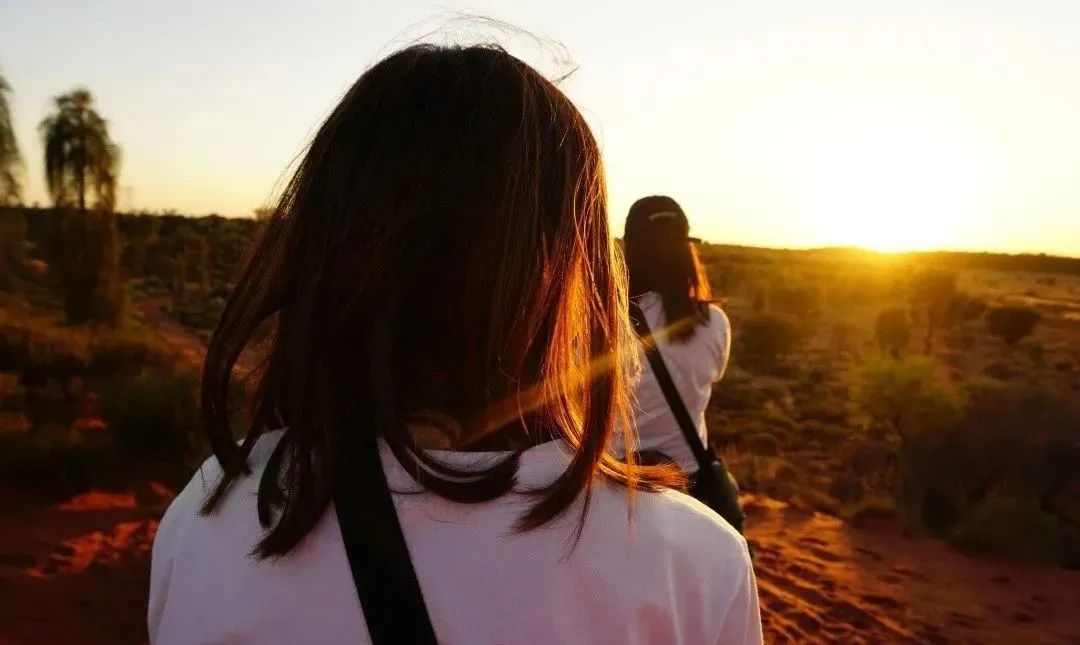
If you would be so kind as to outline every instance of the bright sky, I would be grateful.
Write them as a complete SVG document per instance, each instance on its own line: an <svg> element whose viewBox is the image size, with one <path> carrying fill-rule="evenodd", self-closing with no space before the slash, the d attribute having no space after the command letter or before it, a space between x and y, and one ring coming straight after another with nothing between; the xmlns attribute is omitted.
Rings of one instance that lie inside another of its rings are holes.
<svg viewBox="0 0 1080 645"><path fill-rule="evenodd" d="M370 64L413 36L438 28L452 11L465 10L500 18L562 45L579 69L563 87L585 112L604 146L615 230L637 196L667 192L682 202L698 235L719 242L774 246L860 245L883 249L940 248L1046 252L1080 256L1080 3L1075 0L932 0L773 0L757 2L617 2L476 0L469 6L413 1L270 2L186 0L182 2L113 1L81 2L0 0L0 73L10 81L16 130L28 165L29 201L47 202L37 127L54 96L81 84L91 89L123 152L120 207L246 215L272 195L275 184L346 87ZM553 49L519 37L510 39L510 49L551 74L568 71Z"/></svg>

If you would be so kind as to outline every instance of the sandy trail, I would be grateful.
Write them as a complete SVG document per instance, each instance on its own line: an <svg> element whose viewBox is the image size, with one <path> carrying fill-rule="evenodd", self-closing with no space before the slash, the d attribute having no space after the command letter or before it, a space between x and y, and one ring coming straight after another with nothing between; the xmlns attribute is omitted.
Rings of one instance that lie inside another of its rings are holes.
<svg viewBox="0 0 1080 645"><path fill-rule="evenodd" d="M29 496L25 491L0 488L0 504L6 516L4 528L0 535L0 644L65 643L109 644L146 642L145 607L148 588L149 551L158 520L173 492L158 484L145 484L138 489L116 493L94 491L54 505Z"/></svg>
<svg viewBox="0 0 1080 645"><path fill-rule="evenodd" d="M897 526L886 522L871 528L855 528L832 516L790 509L784 502L747 496L749 536L756 552L756 571L768 642L834 642L855 643L914 642L1025 643L1080 643L1080 572L967 555L929 537L907 535Z"/></svg>

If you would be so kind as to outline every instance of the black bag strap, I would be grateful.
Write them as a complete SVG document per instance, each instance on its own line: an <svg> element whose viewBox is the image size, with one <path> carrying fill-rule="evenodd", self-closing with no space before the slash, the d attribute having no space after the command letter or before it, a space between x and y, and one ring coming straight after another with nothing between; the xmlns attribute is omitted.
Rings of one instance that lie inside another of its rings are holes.
<svg viewBox="0 0 1080 645"><path fill-rule="evenodd" d="M699 466L699 476L708 477L712 471L712 464L717 458L706 447L701 438L686 406L673 381L661 354L656 339L650 329L640 306L631 301L629 311L632 324L644 347L646 357L668 404Z"/></svg>
<svg viewBox="0 0 1080 645"><path fill-rule="evenodd" d="M336 512L352 576L373 645L405 643L424 645L437 645L437 641L380 460L378 444L374 438L369 444L347 454L358 456L357 463L344 463L335 478L334 500Z"/></svg>

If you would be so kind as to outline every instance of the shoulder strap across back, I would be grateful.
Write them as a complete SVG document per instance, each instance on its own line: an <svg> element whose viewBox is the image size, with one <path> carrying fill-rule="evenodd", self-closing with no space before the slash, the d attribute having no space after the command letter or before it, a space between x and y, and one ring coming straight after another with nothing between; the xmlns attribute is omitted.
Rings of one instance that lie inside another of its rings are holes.
<svg viewBox="0 0 1080 645"><path fill-rule="evenodd" d="M715 458L703 443L692 418L670 375L655 338L649 327L642 309L635 303L631 302L629 309L632 324L643 345L645 354L669 407L698 463L700 473L706 476L711 470L711 465Z"/></svg>
<svg viewBox="0 0 1080 645"><path fill-rule="evenodd" d="M436 645L437 641L382 466L377 441L371 438L370 444L345 453L356 457L358 463L343 463L336 474L334 497L335 507L351 572L373 645L405 644Z"/></svg>

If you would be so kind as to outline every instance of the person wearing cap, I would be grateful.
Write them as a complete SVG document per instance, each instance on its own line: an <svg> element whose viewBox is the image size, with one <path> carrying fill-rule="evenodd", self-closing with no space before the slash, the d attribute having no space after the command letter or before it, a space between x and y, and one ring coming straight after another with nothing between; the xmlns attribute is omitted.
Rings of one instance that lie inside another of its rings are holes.
<svg viewBox="0 0 1080 645"><path fill-rule="evenodd" d="M741 532L743 523L734 482L709 445L705 414L714 383L723 377L730 356L731 326L722 308L711 302L711 290L694 246L699 240L690 236L689 222L681 206L669 196L647 196L633 203L625 223L624 243L629 275L632 320L641 315L648 326L635 326L643 337L650 334L656 346L643 342L642 350L651 360L642 360L643 370L637 385L635 415L639 457L643 463L674 463L687 475L690 494L710 506ZM667 374L659 377L654 366L658 355ZM713 472L701 473L703 462ZM676 409L683 406L682 424ZM667 380L669 392L665 392L663 380ZM692 445L695 434L700 443Z"/></svg>

